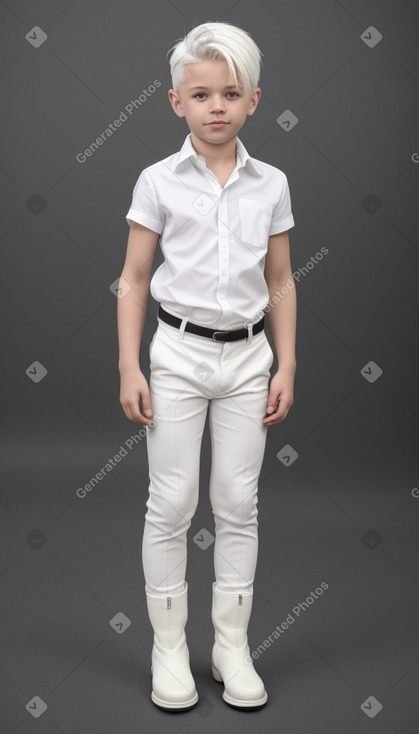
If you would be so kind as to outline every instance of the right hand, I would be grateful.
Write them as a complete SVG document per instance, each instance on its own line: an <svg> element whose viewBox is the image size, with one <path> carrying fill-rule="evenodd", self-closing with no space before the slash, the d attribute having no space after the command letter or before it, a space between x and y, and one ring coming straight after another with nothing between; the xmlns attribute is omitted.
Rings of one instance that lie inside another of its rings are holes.
<svg viewBox="0 0 419 734"><path fill-rule="evenodd" d="M132 421L146 425L153 424L150 394L146 378L139 368L125 369L120 371L120 402L127 417ZM142 412L140 411L141 406Z"/></svg>

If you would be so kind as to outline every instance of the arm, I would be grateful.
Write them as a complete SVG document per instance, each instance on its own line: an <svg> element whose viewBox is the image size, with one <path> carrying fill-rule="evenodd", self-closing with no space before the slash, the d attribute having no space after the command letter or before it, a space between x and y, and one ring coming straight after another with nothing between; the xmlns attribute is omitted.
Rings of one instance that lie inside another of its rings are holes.
<svg viewBox="0 0 419 734"><path fill-rule="evenodd" d="M135 222L132 222L128 239L126 257L121 276L130 285L131 289L124 297L118 298L117 307L118 340L119 344L119 360L118 365L121 381L120 401L127 416L130 420L144 424L152 423L151 417L152 413L149 390L146 379L140 369L139 356L148 300L151 269L159 236L157 232ZM140 401L142 405L142 413L140 409Z"/></svg>
<svg viewBox="0 0 419 734"><path fill-rule="evenodd" d="M264 273L269 293L268 320L277 353L278 369L271 381L267 405L267 417L263 419L264 424L270 426L284 420L293 402L293 390L296 367L295 347L296 331L296 292L291 268L288 230L269 237L268 249L265 261L265 268Z"/></svg>

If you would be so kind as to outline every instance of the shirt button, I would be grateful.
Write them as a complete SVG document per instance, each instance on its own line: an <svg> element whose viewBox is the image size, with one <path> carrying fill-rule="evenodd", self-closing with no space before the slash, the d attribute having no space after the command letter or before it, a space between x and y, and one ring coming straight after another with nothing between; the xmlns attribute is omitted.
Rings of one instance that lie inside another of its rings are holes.
<svg viewBox="0 0 419 734"><path fill-rule="evenodd" d="M225 233L221 233L220 237L223 238L225 238L226 234L225 236Z"/></svg>
<svg viewBox="0 0 419 734"><path fill-rule="evenodd" d="M226 277L227 276L227 272L226 271L222 271L221 274L222 277Z"/></svg>

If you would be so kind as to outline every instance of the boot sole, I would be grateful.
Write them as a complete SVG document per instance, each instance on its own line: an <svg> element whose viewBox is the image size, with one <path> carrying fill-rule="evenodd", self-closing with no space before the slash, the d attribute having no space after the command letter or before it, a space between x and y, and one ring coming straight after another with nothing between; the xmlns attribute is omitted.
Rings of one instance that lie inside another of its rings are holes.
<svg viewBox="0 0 419 734"><path fill-rule="evenodd" d="M171 711L175 711L188 710L194 707L197 703L199 698L197 692L194 697L188 701L182 702L174 702L164 701L160 699L152 692L151 694L151 698L154 704L160 708L164 710Z"/></svg>
<svg viewBox="0 0 419 734"><path fill-rule="evenodd" d="M231 698L224 690L222 697L225 702L232 706L236 708L246 709L255 708L259 708L265 705L268 699L267 692L262 699L260 699L253 701L248 701L235 699ZM218 670L212 664L212 673L215 680L222 683L223 681L222 677Z"/></svg>

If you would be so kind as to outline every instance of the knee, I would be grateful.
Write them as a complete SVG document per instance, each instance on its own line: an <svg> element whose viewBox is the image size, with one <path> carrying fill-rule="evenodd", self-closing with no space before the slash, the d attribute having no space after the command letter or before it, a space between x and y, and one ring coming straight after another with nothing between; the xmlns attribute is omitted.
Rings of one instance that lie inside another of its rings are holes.
<svg viewBox="0 0 419 734"><path fill-rule="evenodd" d="M212 510L216 523L225 523L242 527L257 523L258 509L257 504L258 502L257 493L253 492L245 495L243 491L237 492L230 491L228 494L219 495L211 500Z"/></svg>
<svg viewBox="0 0 419 734"><path fill-rule="evenodd" d="M177 492L172 491L166 494L164 490L157 492L151 485L149 497L146 505L148 509L145 517L147 521L158 527L162 530L167 533L183 532L190 527L192 519L196 511L198 503L198 492L197 487L183 488Z"/></svg>

